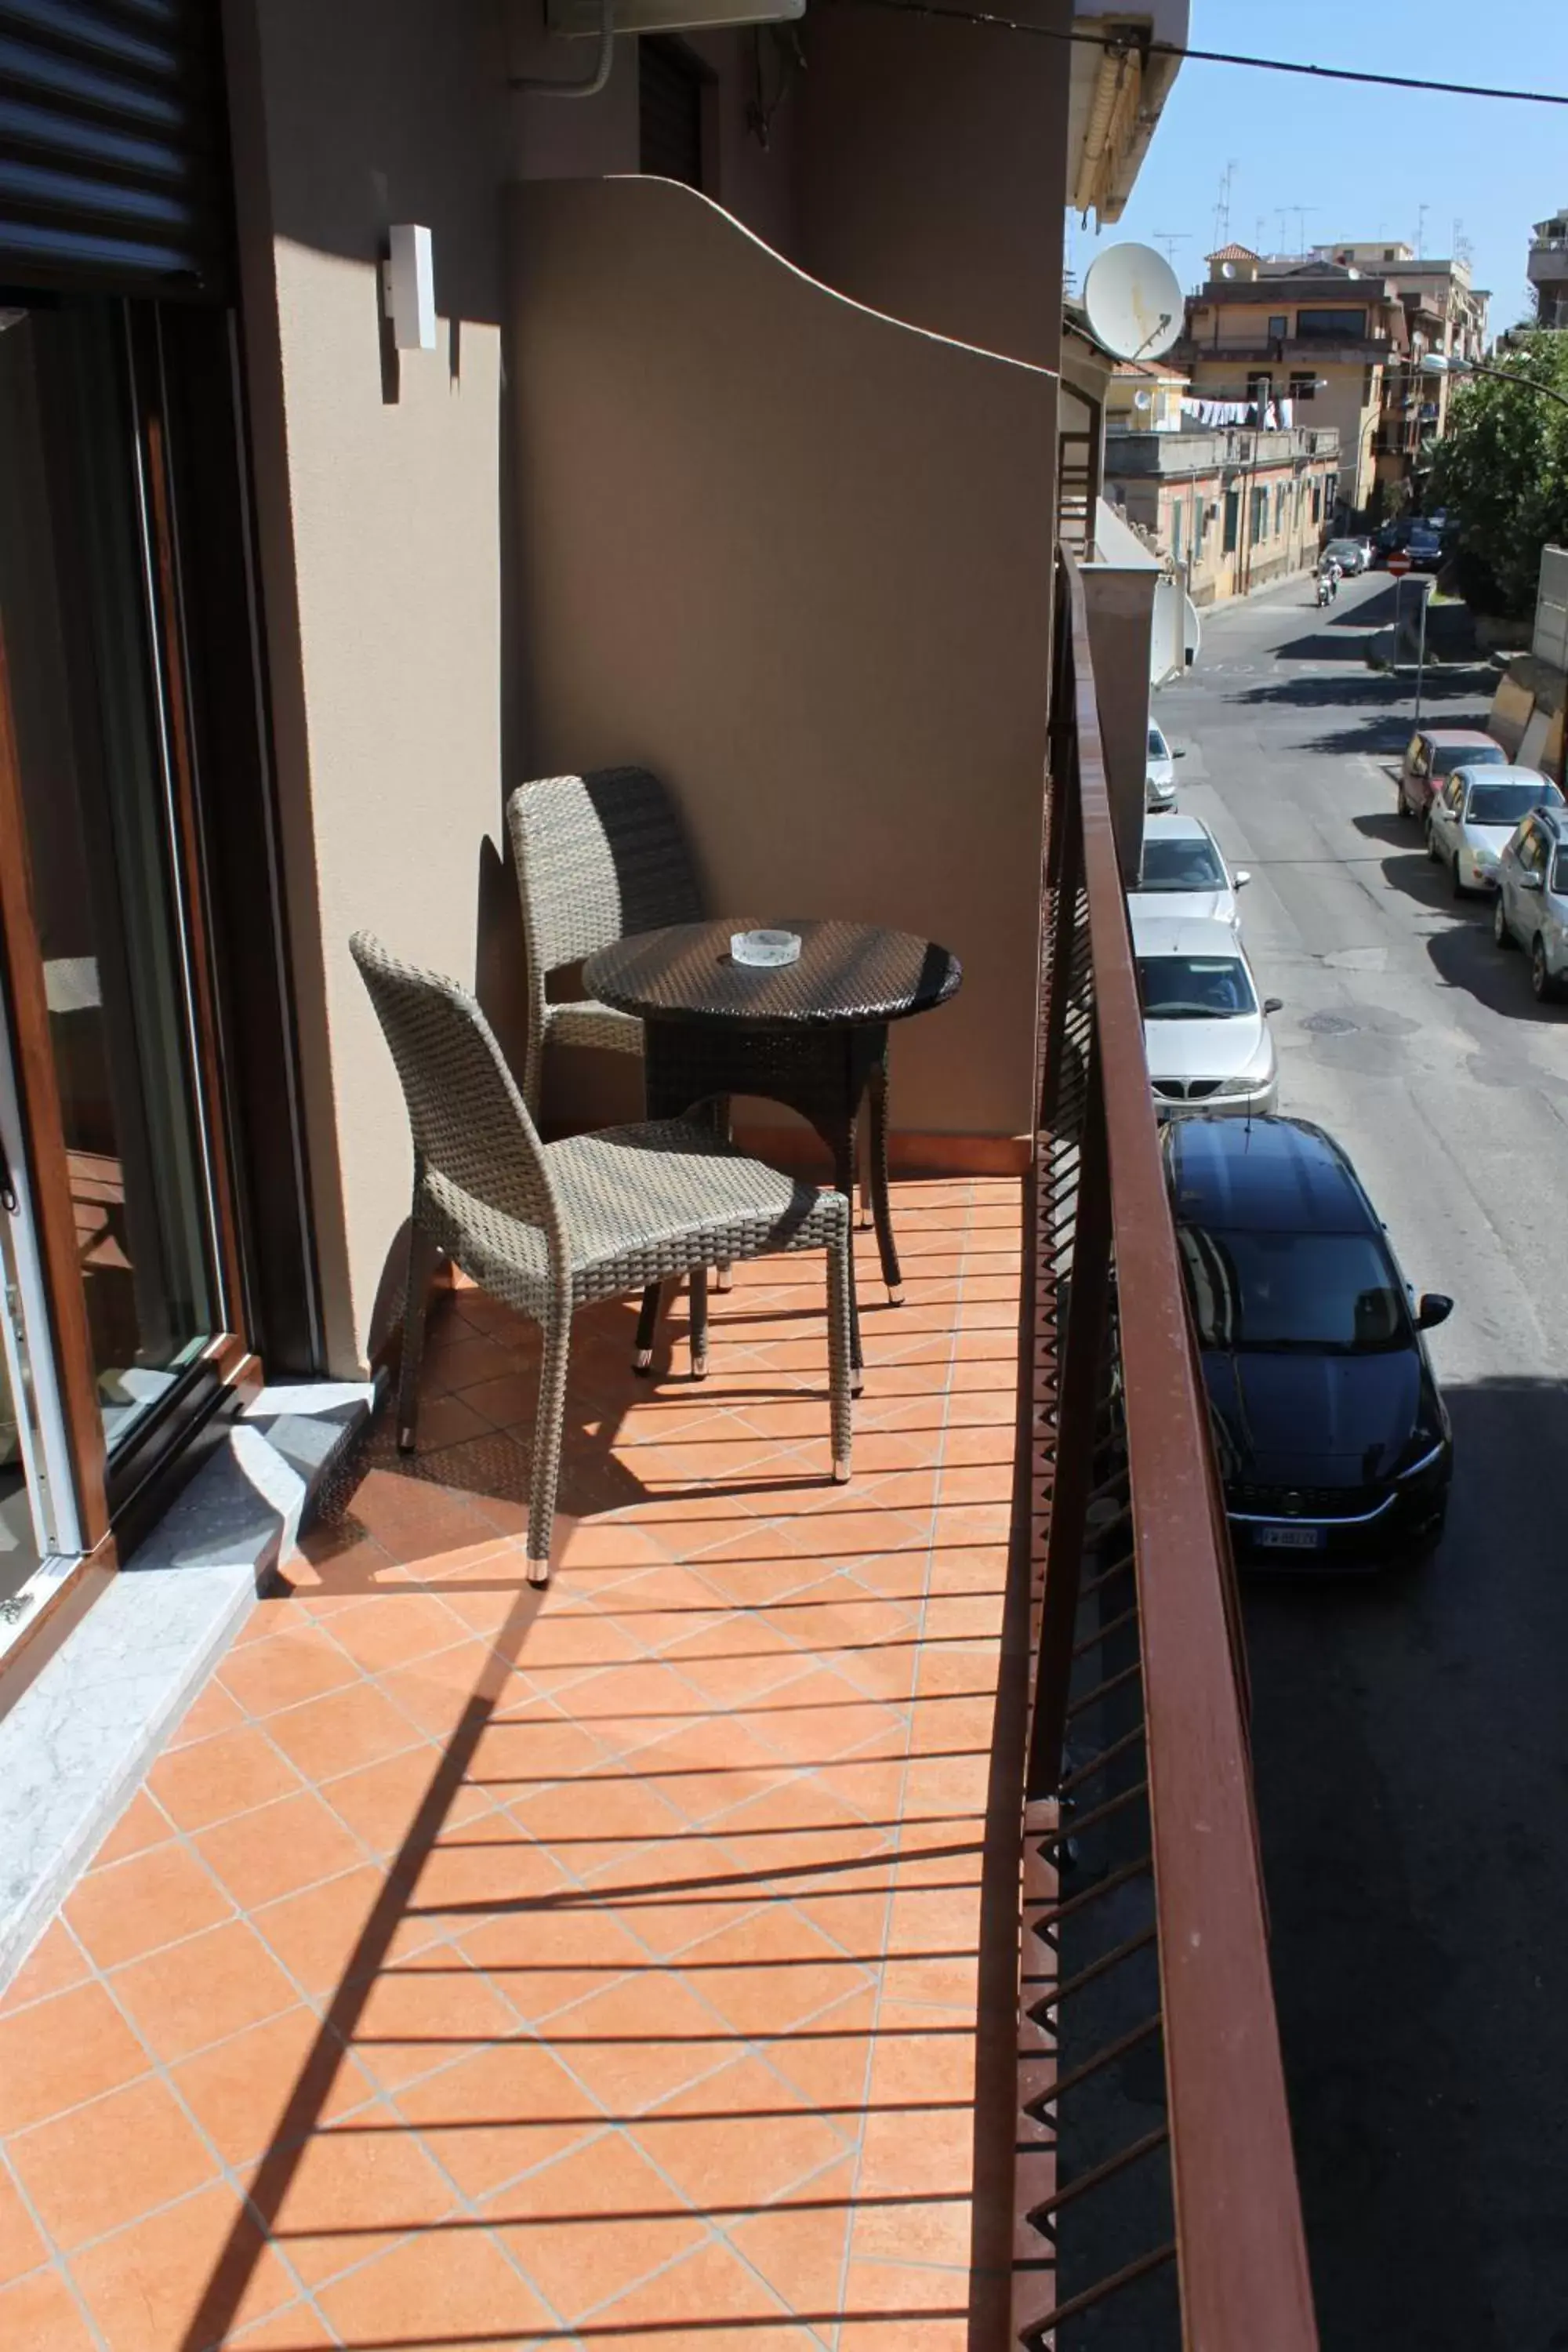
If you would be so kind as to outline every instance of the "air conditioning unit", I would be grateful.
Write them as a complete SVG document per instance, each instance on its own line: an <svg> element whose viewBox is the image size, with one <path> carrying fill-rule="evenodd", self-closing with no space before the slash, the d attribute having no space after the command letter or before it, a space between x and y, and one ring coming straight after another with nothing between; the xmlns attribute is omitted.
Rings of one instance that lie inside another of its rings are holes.
<svg viewBox="0 0 1568 2352"><path fill-rule="evenodd" d="M805 0L612 0L612 21L614 32L630 34L724 28L800 19L805 15ZM546 0L545 22L549 32L569 38L598 38L602 28L601 0Z"/></svg>

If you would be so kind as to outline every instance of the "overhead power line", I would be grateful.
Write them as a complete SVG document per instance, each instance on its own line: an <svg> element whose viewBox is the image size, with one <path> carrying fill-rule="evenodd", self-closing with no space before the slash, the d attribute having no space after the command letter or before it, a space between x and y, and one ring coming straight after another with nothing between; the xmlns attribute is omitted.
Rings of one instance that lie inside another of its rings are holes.
<svg viewBox="0 0 1568 2352"><path fill-rule="evenodd" d="M1394 89L1568 108L1568 93L1476 85L1205 49L1142 37L1134 31L1100 33L1046 26L981 10L949 5L947 0L832 0L830 5L877 9L969 24L1037 38L1097 47L1116 56L1166 56L1192 62L1212 63L1323 80Z"/></svg>

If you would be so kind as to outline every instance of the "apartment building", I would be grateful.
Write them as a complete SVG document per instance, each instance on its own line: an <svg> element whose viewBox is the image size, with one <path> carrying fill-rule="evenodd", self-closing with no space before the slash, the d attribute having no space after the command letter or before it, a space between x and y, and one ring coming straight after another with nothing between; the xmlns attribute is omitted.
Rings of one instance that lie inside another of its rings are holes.
<svg viewBox="0 0 1568 2352"><path fill-rule="evenodd" d="M1373 504L1387 385L1411 354L1411 327L1397 289L1379 272L1321 257L1265 257L1234 244L1208 257L1209 278L1187 301L1184 336L1172 356L1191 374L1194 395L1216 398L1290 400L1294 424L1310 409L1310 422L1338 434L1340 503L1347 515L1364 513Z"/></svg>
<svg viewBox="0 0 1568 2352"><path fill-rule="evenodd" d="M1322 245L1314 248L1314 257L1382 278L1399 298L1406 316L1405 350L1401 359L1384 371L1380 415L1373 438L1376 480L1385 490L1395 483L1415 481L1425 469L1432 444L1446 433L1454 379L1423 375L1419 360L1428 352L1472 361L1485 356L1489 330L1489 291L1474 286L1468 263L1462 257L1419 257L1407 243L1371 241Z"/></svg>
<svg viewBox="0 0 1568 2352"><path fill-rule="evenodd" d="M1535 296L1538 325L1553 329L1568 329L1568 205L1563 206L1553 215L1534 225L1527 265L1528 277Z"/></svg>
<svg viewBox="0 0 1568 2352"><path fill-rule="evenodd" d="M1151 431L1108 420L1105 446L1105 491L1184 575L1188 593L1198 606L1218 604L1313 565L1338 503L1339 436L1332 427Z"/></svg>

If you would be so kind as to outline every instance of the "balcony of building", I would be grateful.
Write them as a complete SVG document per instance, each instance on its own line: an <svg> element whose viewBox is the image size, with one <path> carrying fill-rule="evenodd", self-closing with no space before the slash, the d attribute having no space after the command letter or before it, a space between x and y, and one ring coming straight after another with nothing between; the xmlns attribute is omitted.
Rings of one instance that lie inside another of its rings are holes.
<svg viewBox="0 0 1568 2352"><path fill-rule="evenodd" d="M0 2006L5 2343L47 2347L551 2346L833 2345L847 2352L1127 2345L1304 2352L1315 2342L1274 2021L1247 1760L1245 1676L1225 1538L1144 1067L1116 838L1136 816L1107 777L1081 580L1066 562L1058 579L1055 707L1026 1021L1037 1087L1027 1174L908 1178L894 1188L907 1301L884 1305L864 1251L866 1374L849 1486L827 1475L823 1322L813 1269L743 1266L714 1306L708 1381L689 1377L677 1308L647 1382L632 1375L630 1308L595 1308L578 1326L553 1582L531 1587L522 1559L536 1356L530 1331L479 1291L458 1285L435 1307L417 1454L402 1457L381 1426L152 1769Z"/></svg>

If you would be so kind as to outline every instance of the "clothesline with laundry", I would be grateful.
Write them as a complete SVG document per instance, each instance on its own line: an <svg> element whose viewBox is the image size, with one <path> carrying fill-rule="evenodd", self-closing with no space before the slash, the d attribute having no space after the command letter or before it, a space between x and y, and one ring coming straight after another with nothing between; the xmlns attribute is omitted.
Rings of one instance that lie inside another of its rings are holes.
<svg viewBox="0 0 1568 2352"><path fill-rule="evenodd" d="M1183 397L1181 405L1184 415L1194 415L1205 427L1248 425L1258 429L1290 429L1294 422L1294 404L1290 399L1270 400L1265 403Z"/></svg>

